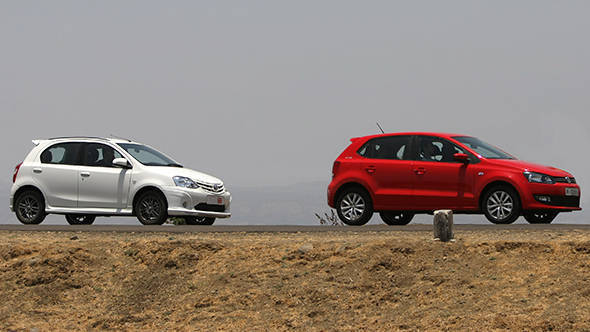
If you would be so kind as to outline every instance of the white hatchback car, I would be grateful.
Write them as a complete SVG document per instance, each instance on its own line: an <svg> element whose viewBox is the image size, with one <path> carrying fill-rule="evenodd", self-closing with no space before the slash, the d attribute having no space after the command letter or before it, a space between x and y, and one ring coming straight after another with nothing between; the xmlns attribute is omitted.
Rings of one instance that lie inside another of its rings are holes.
<svg viewBox="0 0 590 332"><path fill-rule="evenodd" d="M221 180L203 173L187 169L162 153L146 145L124 139L81 137L63 137L44 140L34 140L34 147L21 164L15 168L9 206L23 224L40 224L47 214L64 214L69 224L92 224L97 216L136 216L143 225L159 225L164 223L169 216L184 218L188 225L210 225L218 218L227 218L231 216L230 209L231 195L226 190Z"/></svg>

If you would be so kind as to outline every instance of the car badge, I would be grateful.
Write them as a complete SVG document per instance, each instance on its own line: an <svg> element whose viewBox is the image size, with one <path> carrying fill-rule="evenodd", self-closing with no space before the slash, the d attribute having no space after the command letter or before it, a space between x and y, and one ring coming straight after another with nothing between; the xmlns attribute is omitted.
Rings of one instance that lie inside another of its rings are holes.
<svg viewBox="0 0 590 332"><path fill-rule="evenodd" d="M567 183L571 183L571 181L570 177L565 177L565 179Z"/></svg>

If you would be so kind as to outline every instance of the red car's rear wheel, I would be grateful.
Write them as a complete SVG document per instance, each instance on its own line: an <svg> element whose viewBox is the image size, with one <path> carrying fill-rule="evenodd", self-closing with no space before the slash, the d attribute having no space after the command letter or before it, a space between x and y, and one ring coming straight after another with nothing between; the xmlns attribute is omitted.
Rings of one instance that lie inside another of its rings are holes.
<svg viewBox="0 0 590 332"><path fill-rule="evenodd" d="M336 209L339 217L342 222L348 225L355 226L365 225L370 219L372 217L373 211L372 203L370 195L363 189L359 187L352 187L345 190L339 196L336 203Z"/></svg>

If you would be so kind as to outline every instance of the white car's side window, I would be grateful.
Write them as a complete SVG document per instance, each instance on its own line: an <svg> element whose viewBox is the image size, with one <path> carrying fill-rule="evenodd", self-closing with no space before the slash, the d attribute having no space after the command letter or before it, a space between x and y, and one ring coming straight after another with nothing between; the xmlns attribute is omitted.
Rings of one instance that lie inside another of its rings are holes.
<svg viewBox="0 0 590 332"><path fill-rule="evenodd" d="M81 143L73 142L65 143L56 144L48 148L41 153L40 159L41 163L48 164L57 164L76 165L80 164L79 158L79 154L81 146Z"/></svg>
<svg viewBox="0 0 590 332"><path fill-rule="evenodd" d="M85 145L84 158L84 166L103 167L114 167L112 163L115 158L120 158L122 157L120 153L111 147L104 144L96 143L89 143Z"/></svg>

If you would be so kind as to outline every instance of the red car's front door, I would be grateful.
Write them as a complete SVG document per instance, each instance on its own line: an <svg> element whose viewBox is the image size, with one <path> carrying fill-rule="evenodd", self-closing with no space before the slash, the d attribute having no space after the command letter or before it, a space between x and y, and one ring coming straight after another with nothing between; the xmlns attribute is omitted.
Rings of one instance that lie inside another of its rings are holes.
<svg viewBox="0 0 590 332"><path fill-rule="evenodd" d="M413 171L413 192L416 204L419 209L426 210L448 209L459 210L471 209L476 205L474 192L475 166L456 161L452 158L455 153L468 153L460 147L440 137L418 136L416 140L416 157L412 167Z"/></svg>

